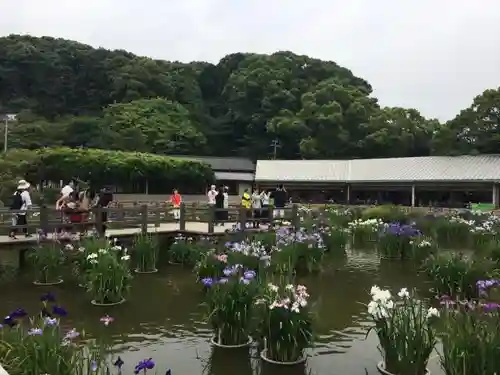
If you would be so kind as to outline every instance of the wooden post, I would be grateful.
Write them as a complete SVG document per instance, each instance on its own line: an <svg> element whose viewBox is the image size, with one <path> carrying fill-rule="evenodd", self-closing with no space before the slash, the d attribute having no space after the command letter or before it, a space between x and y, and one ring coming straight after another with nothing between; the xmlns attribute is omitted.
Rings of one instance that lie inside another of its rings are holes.
<svg viewBox="0 0 500 375"><path fill-rule="evenodd" d="M240 230L242 231L246 231L247 211L243 206L240 206L239 211L239 216L238 220L240 224Z"/></svg>
<svg viewBox="0 0 500 375"><path fill-rule="evenodd" d="M214 229L215 215L216 210L215 205L211 204L210 204L208 208L208 233L214 233Z"/></svg>
<svg viewBox="0 0 500 375"><path fill-rule="evenodd" d="M179 226L179 230L181 231L185 231L186 229L186 207L184 202L181 202L180 207L180 213Z"/></svg>
<svg viewBox="0 0 500 375"><path fill-rule="evenodd" d="M298 204L293 204L292 207L291 213L292 217L291 218L291 222L295 229L297 229L300 225L300 219L298 211Z"/></svg>
<svg viewBox="0 0 500 375"><path fill-rule="evenodd" d="M118 209L117 217L119 222L124 222L125 220L125 209L123 205L124 204L118 203L117 207Z"/></svg>
<svg viewBox="0 0 500 375"><path fill-rule="evenodd" d="M155 213L154 217L155 221L155 228L159 228L160 226L161 221L160 216L160 211L161 213L160 206L160 205L157 201L155 204Z"/></svg>
<svg viewBox="0 0 500 375"><path fill-rule="evenodd" d="M272 205L268 205L268 219L270 224L274 223L273 222L274 214L274 206Z"/></svg>
<svg viewBox="0 0 500 375"><path fill-rule="evenodd" d="M141 233L144 234L144 235L148 233L148 205L146 204L142 205L141 205L140 211L141 215Z"/></svg>
<svg viewBox="0 0 500 375"><path fill-rule="evenodd" d="M47 235L49 231L49 224L48 209L42 197L40 207L39 220L40 220L39 224L40 230L41 228L43 234Z"/></svg>
<svg viewBox="0 0 500 375"><path fill-rule="evenodd" d="M103 208L101 206L97 206L94 210L95 222L95 227L99 237L103 237L105 236L105 232L102 217L102 212Z"/></svg>

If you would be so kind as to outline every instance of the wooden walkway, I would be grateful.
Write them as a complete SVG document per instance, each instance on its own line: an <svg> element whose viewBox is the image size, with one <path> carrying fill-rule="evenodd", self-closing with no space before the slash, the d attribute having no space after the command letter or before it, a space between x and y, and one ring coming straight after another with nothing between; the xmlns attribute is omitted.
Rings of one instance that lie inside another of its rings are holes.
<svg viewBox="0 0 500 375"><path fill-rule="evenodd" d="M183 233L197 235L208 235L209 233L208 223L200 222L186 222L185 232ZM179 232L180 228L178 223L161 223L158 227L153 224L148 224L148 233L170 233ZM36 243L37 239L35 235L31 237L27 238L22 234L18 234L17 239L10 238L6 235L0 236L0 245L7 245ZM106 230L106 237L115 237L128 236L140 233L142 228L136 227L134 228L112 229ZM226 223L222 226L214 226L214 234L222 234L227 230L232 228L236 223ZM49 238L52 236L49 233Z"/></svg>

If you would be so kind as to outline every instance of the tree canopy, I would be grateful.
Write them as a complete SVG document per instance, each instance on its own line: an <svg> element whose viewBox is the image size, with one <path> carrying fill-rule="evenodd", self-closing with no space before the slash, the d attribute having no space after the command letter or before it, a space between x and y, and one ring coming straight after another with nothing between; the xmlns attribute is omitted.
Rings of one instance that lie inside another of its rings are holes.
<svg viewBox="0 0 500 375"><path fill-rule="evenodd" d="M96 148L164 154L180 154L269 158L273 152L272 141L278 141L277 158L362 158L498 152L499 141L500 89L487 90L452 120L444 124L424 117L414 108L382 108L372 94L372 88L368 82L332 61L324 61L284 51L269 55L245 53L230 54L215 64L203 62L181 63L141 57L125 51L94 48L74 41L45 37L11 35L0 39L0 113L18 113L18 121L10 125L9 148L39 149L45 147Z"/></svg>

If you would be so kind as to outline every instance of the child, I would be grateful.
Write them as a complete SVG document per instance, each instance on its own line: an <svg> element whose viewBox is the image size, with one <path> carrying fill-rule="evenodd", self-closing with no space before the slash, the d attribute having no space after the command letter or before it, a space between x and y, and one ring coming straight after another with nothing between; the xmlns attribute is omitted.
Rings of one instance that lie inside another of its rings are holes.
<svg viewBox="0 0 500 375"><path fill-rule="evenodd" d="M174 189L172 194L170 198L170 203L172 204L173 208L173 212L174 220L179 221L180 219L180 206L182 202L182 198L177 189Z"/></svg>

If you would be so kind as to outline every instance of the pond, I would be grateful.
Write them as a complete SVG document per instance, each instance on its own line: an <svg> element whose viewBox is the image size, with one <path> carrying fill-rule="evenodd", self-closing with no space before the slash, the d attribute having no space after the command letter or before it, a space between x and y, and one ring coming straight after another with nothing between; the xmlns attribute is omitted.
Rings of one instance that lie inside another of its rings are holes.
<svg viewBox="0 0 500 375"><path fill-rule="evenodd" d="M412 264L382 259L373 251L348 251L347 257L328 260L323 273L297 280L307 286L316 305L317 319L315 346L307 351L309 356L306 368L285 368L262 365L258 359L258 353L252 349L250 359L246 352L220 349L213 349L209 342L211 331L205 320L200 287L196 282L193 272L180 266L162 265L157 274L135 276L130 297L126 304L109 308L91 306L84 290L69 282L55 287L36 287L31 284L32 276L27 274L2 286L1 308L4 313L23 306L31 315L39 310L39 296L46 291L55 292L60 304L68 310L69 316L63 319L63 324L70 328L84 329L91 335L100 335L104 330L125 363L123 374L132 374L133 366L141 359L153 357L157 364L158 374L165 374L163 369L170 368L173 375L195 375L204 373L212 375L261 374L377 374L376 364L382 358L377 348L378 341L375 334L366 335L372 323L364 305L370 301L369 290L374 284L395 291L402 287L415 288L422 287L424 281ZM429 364L429 368L433 374L442 374L438 360L434 355ZM109 326L104 328L98 320L107 313L116 320Z"/></svg>

